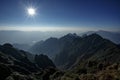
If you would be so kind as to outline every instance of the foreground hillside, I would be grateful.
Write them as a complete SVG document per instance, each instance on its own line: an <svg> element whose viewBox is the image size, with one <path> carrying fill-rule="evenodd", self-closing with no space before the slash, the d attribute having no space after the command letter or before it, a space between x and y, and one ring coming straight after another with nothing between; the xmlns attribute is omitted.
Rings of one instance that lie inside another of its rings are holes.
<svg viewBox="0 0 120 80"><path fill-rule="evenodd" d="M15 48L10 44L6 43L8 44L1 45L0 48L0 80L34 80L33 76L31 75L38 72L42 72L41 71L50 67L51 68L55 68L55 66L53 62L45 55L37 55L34 57L34 61L29 60L28 56L27 55L31 54L22 50L19 50Z"/></svg>

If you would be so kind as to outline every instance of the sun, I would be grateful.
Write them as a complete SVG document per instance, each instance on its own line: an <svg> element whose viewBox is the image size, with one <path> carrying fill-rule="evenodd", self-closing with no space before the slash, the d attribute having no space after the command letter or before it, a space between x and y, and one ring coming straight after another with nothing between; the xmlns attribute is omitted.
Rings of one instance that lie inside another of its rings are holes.
<svg viewBox="0 0 120 80"><path fill-rule="evenodd" d="M36 14L36 10L33 8L28 8L27 11L30 16L34 16Z"/></svg>

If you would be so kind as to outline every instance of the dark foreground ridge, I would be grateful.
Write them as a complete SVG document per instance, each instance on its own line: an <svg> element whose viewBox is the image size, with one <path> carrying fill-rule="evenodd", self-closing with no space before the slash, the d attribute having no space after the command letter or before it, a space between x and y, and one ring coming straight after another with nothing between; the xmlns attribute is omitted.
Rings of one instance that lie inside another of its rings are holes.
<svg viewBox="0 0 120 80"><path fill-rule="evenodd" d="M37 55L34 57L34 61L30 61L27 55L31 54L22 50L19 50L13 47L11 44L7 43L5 44L0 46L0 80L35 80L33 79L32 78L32 74L34 73L41 72L45 69L50 68L52 69L53 68L54 70L55 66L51 60L45 55Z"/></svg>

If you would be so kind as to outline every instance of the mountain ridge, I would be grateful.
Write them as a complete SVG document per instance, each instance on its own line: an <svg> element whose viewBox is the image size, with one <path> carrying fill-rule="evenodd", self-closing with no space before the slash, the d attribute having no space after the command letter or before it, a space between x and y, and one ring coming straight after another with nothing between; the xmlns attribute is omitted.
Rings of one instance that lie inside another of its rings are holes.
<svg viewBox="0 0 120 80"><path fill-rule="evenodd" d="M87 34L88 35L95 33L98 34L104 38L108 39L117 44L120 44L120 31L116 32L107 31L101 30L97 30L99 31L91 31L85 32L79 35Z"/></svg>

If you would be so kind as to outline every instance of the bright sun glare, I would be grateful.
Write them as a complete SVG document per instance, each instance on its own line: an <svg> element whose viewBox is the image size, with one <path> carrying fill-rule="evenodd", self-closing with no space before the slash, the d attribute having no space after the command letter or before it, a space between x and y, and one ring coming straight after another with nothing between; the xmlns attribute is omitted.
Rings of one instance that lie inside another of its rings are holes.
<svg viewBox="0 0 120 80"><path fill-rule="evenodd" d="M27 11L30 16L32 16L36 14L36 10L33 8L28 8Z"/></svg>

